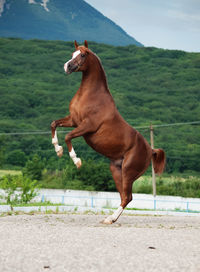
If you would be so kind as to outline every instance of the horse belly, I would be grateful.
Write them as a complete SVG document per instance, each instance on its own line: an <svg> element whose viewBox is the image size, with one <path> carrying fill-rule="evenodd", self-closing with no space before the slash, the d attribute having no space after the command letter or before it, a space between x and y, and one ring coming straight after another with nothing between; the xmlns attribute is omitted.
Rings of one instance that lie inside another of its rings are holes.
<svg viewBox="0 0 200 272"><path fill-rule="evenodd" d="M97 131L97 132L84 136L85 140L89 146L90 146L96 151L111 159L118 159L123 157L126 149L126 147L124 139L124 135L120 129L116 130L107 128L102 128Z"/></svg>

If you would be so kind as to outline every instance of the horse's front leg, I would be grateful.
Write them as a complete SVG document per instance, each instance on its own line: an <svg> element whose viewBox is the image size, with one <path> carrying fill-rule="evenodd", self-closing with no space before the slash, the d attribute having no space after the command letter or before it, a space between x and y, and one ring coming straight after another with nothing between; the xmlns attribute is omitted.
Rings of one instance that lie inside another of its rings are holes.
<svg viewBox="0 0 200 272"><path fill-rule="evenodd" d="M56 129L58 127L73 127L74 125L70 115L66 117L52 122L51 124L52 140L52 144L54 145L56 153L60 158L63 154L63 147L58 144L58 139Z"/></svg>
<svg viewBox="0 0 200 272"><path fill-rule="evenodd" d="M80 168L82 164L80 158L77 158L77 157L72 145L71 140L74 138L82 136L87 133L92 132L95 130L93 125L90 121L89 119L84 119L79 126L70 132L66 135L65 140L66 143L68 148L69 154L77 168Z"/></svg>

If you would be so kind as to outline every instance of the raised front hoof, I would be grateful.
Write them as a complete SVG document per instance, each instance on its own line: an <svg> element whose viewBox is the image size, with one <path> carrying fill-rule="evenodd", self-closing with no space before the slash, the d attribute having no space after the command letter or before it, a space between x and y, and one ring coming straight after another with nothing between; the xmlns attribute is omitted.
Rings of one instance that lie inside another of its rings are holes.
<svg viewBox="0 0 200 272"><path fill-rule="evenodd" d="M58 157L62 157L63 153L63 147L61 145L58 151L57 150L57 155Z"/></svg>
<svg viewBox="0 0 200 272"><path fill-rule="evenodd" d="M76 165L77 169L79 169L82 165L81 159L79 158L77 158L77 161L75 165Z"/></svg>

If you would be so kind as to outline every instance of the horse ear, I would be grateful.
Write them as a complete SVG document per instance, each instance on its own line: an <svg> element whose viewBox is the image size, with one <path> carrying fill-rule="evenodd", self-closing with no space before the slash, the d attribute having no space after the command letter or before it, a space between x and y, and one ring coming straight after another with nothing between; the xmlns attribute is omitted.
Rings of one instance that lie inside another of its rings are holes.
<svg viewBox="0 0 200 272"><path fill-rule="evenodd" d="M86 39L84 42L85 47L88 48L88 43Z"/></svg>
<svg viewBox="0 0 200 272"><path fill-rule="evenodd" d="M74 43L76 50L78 48L78 44L76 40L75 39Z"/></svg>

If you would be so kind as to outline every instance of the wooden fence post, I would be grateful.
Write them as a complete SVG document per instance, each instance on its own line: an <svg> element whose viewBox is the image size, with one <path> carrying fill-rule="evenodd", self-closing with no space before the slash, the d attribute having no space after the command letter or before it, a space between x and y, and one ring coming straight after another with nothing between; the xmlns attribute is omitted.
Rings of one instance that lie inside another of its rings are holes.
<svg viewBox="0 0 200 272"><path fill-rule="evenodd" d="M153 196L156 197L156 179L155 172L153 166L153 159L152 162L152 182L153 192ZM153 127L151 123L150 126L150 136L151 148L154 149L154 142Z"/></svg>

